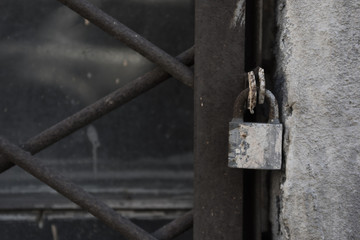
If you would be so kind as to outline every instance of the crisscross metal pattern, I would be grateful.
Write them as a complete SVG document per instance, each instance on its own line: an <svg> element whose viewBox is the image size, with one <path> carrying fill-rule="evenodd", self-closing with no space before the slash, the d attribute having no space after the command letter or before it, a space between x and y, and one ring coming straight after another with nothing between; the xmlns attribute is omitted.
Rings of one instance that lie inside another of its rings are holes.
<svg viewBox="0 0 360 240"><path fill-rule="evenodd" d="M88 193L80 187L72 183L56 171L48 168L43 165L32 156L49 146L124 104L172 76L188 86L193 87L193 72L188 66L193 65L194 49L190 48L175 58L171 56L147 40L101 10L86 0L58 0L106 32L113 36L141 54L160 66L120 88L69 117L63 120L30 139L19 147L0 137L0 172L4 172L15 164L34 176L96 217L129 239L171 239L192 227L193 217L193 212L191 211L169 223L151 234L142 229L127 219L121 216L114 210Z"/></svg>

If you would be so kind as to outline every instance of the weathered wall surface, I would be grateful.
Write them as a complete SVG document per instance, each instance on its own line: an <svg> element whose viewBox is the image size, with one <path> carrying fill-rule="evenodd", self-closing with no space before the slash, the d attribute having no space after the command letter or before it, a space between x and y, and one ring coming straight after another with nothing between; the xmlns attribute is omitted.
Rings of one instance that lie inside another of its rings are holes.
<svg viewBox="0 0 360 240"><path fill-rule="evenodd" d="M277 8L278 19L277 70L275 78L278 96L283 95L281 100L282 112L282 120L285 125L285 154L286 167L278 183L273 184L280 186L278 195L274 197L273 205L279 207L274 212L273 228L276 239L360 239L360 89L360 0L290 1L279 0Z"/></svg>

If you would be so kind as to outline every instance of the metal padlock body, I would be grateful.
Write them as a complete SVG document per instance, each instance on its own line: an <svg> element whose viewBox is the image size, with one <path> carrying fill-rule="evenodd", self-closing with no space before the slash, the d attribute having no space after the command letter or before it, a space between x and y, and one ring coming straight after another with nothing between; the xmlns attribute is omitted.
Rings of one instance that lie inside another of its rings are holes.
<svg viewBox="0 0 360 240"><path fill-rule="evenodd" d="M277 102L273 94L268 90L266 90L266 100L270 108L269 113L269 119L268 123L252 123L243 121L244 109L244 104L247 98L249 89L244 89L236 99L234 107L234 117L229 124L229 143L228 166L233 168L274 170L281 169L282 147L282 124L279 123L278 117L279 115Z"/></svg>

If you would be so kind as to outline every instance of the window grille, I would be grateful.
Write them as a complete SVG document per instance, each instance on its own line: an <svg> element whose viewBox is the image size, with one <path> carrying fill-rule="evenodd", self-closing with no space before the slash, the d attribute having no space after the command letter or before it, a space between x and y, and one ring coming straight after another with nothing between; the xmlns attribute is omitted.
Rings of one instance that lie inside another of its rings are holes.
<svg viewBox="0 0 360 240"><path fill-rule="evenodd" d="M193 65L194 49L190 48L175 58L170 55L98 8L86 0L58 0L95 25L158 65L158 67L95 102L33 137L23 144L17 146L2 137L0 141L0 151L2 155L0 159L0 172L3 172L15 165L20 167L57 191L114 229L118 231L125 237L129 239L171 239L192 227L193 212L191 211L169 223L152 233L147 232L120 215L108 206L65 178L58 172L43 165L32 156L101 117L164 81L172 76L189 87L193 87L193 72L189 66Z"/></svg>

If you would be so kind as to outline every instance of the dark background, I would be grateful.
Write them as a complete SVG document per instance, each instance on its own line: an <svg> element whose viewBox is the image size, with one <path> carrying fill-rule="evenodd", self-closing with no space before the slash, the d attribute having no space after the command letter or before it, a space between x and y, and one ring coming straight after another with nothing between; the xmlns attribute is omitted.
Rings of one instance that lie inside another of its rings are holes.
<svg viewBox="0 0 360 240"><path fill-rule="evenodd" d="M55 0L14 1L2 0L0 4L0 72L1 85L0 92L0 109L1 135L19 145L38 133L150 70L155 66L133 50L128 48ZM85 127L38 154L40 160L80 185L119 211L126 212L128 217L138 219L139 223L151 229L176 216L192 207L193 151L193 91L172 78L90 125L90 129L95 132L100 145L94 154L94 147L88 135L89 127ZM0 175L0 226L1 239L15 239L33 234L29 239L49 239L50 224L55 224L70 234L59 239L99 239L98 234L107 234L105 239L119 238L117 234L110 231L100 223L91 218L79 216L74 218L71 213L79 210L76 206L19 168L15 167ZM193 45L193 0L126 0L120 1L98 0L93 3L172 55L177 55ZM41 229L31 218L17 217L31 212L31 216L43 216L45 223ZM87 235L78 234L80 228L84 232L94 232ZM93 168L95 157L97 161L97 174ZM49 220L53 210L57 213ZM50 211L47 215L42 215L43 211Z"/></svg>

